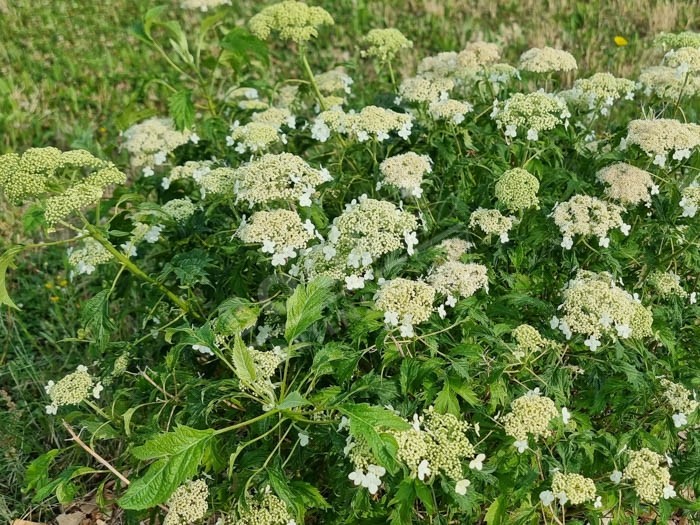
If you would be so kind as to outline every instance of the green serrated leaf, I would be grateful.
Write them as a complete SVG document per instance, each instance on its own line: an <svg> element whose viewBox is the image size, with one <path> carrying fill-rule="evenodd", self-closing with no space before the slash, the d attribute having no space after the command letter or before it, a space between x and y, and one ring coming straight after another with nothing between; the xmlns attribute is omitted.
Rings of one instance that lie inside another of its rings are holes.
<svg viewBox="0 0 700 525"><path fill-rule="evenodd" d="M21 492L27 493L32 490L37 490L49 483L49 469L56 457L60 453L60 449L52 449L35 459L28 465L24 474L24 485Z"/></svg>
<svg viewBox="0 0 700 525"><path fill-rule="evenodd" d="M217 332L225 335L235 335L255 326L260 313L260 309L257 305L245 299L234 297L226 300L217 307L218 313L218 317L216 321L216 328Z"/></svg>
<svg viewBox="0 0 700 525"><path fill-rule="evenodd" d="M196 474L215 431L213 429L199 430L184 426L179 426L174 431L158 435L139 447L135 447L132 452L135 457L142 460L157 459L149 468L144 476L132 482L125 494L118 501L120 506L125 509L136 510L146 509L166 501L179 485Z"/></svg>
<svg viewBox="0 0 700 525"><path fill-rule="evenodd" d="M116 328L109 316L109 298L110 290L102 290L93 297L86 301L81 312L81 320L88 329L100 348L104 348L109 340L110 333Z"/></svg>
<svg viewBox="0 0 700 525"><path fill-rule="evenodd" d="M191 90L181 90L169 96L168 105L169 113L173 120L177 129L180 130L191 128L194 122L195 111L194 104L192 100L192 94Z"/></svg>
<svg viewBox="0 0 700 525"><path fill-rule="evenodd" d="M4 305L19 310L19 307L14 303L10 297L6 287L6 274L9 267L14 268L14 258L24 249L20 246L14 246L6 250L0 258L0 305Z"/></svg>
<svg viewBox="0 0 700 525"><path fill-rule="evenodd" d="M236 71L249 63L251 58L258 58L265 66L269 64L268 50L266 44L261 40L252 35L248 30L242 27L235 27L228 32L220 42L220 44L224 52L221 59L231 64Z"/></svg>
<svg viewBox="0 0 700 525"><path fill-rule="evenodd" d="M303 406L310 405L309 401L304 398L298 391L293 391L288 394L283 401L278 404L277 408L281 410L287 410Z"/></svg>
<svg viewBox="0 0 700 525"><path fill-rule="evenodd" d="M232 360L236 374L241 381L248 384L252 384L256 378L256 371L254 363L247 347L240 336L241 335L236 335L232 351Z"/></svg>
<svg viewBox="0 0 700 525"><path fill-rule="evenodd" d="M287 308L287 316L285 328L285 338L289 344L314 323L322 318L322 312L325 306L329 303L333 296L331 289L333 282L330 278L324 277L320 277L315 279L306 285L299 285L288 299L286 304Z"/></svg>

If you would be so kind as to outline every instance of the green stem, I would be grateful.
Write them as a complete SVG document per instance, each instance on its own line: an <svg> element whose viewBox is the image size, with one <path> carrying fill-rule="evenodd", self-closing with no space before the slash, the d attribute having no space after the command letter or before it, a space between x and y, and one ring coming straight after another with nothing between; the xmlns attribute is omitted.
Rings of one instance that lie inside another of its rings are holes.
<svg viewBox="0 0 700 525"><path fill-rule="evenodd" d="M257 422L268 418L274 415L278 414L278 410L274 409L270 411L265 413L264 413L249 420L226 427L215 431L214 435L218 435L234 430L245 427Z"/></svg>
<svg viewBox="0 0 700 525"><path fill-rule="evenodd" d="M305 71L319 104L320 109L324 111L327 109L324 102L323 97L321 94L307 59L304 48L302 49L300 54Z"/></svg>
<svg viewBox="0 0 700 525"><path fill-rule="evenodd" d="M178 296L162 284L154 279L144 272L125 255L115 248L103 235L101 231L91 224L86 221L85 227L92 237L104 247L119 262L134 275L152 285L162 292L176 305L185 313L190 313L196 317L200 317L196 312L192 312L187 302Z"/></svg>

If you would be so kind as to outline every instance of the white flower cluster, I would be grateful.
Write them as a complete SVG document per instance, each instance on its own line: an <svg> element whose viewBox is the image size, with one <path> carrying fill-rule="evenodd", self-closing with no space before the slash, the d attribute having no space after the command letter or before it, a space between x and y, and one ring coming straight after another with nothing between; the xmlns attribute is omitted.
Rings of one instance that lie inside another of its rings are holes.
<svg viewBox="0 0 700 525"><path fill-rule="evenodd" d="M559 328L568 340L575 333L589 336L584 343L592 351L596 351L601 344L600 339L602 335L615 336L622 339L647 337L651 335L652 315L651 310L645 307L633 296L617 285L611 275L605 272L599 274L581 270L576 277L569 282L563 294L564 301L559 307L561 318L554 316L550 322L551 328Z"/></svg>
<svg viewBox="0 0 700 525"><path fill-rule="evenodd" d="M88 371L87 367L80 365L76 371L67 375L57 382L50 380L44 388L52 403L45 407L46 413L55 415L59 406L74 405L78 404L85 400L90 396L96 399L99 399L103 387L101 383L91 376Z"/></svg>
<svg viewBox="0 0 700 525"><path fill-rule="evenodd" d="M499 202L505 206L509 211L517 211L533 207L538 207L539 201L537 195L539 188L539 182L537 178L522 168L514 168L503 173L495 185L495 195Z"/></svg>
<svg viewBox="0 0 700 525"><path fill-rule="evenodd" d="M327 95L338 93L351 94L351 87L353 83L353 79L349 76L347 74L343 68L338 67L326 72L314 76L314 79L320 92Z"/></svg>
<svg viewBox="0 0 700 525"><path fill-rule="evenodd" d="M548 47L542 48L533 48L526 51L521 55L518 66L520 70L525 71L539 73L562 72L572 71L577 69L577 64L575 58L569 53L565 51Z"/></svg>
<svg viewBox="0 0 700 525"><path fill-rule="evenodd" d="M518 130L525 130L527 140L535 141L539 139L539 134L544 131L548 131L563 123L565 127L568 126L568 119L571 115L564 100L556 95L541 91L530 93L515 93L502 105L495 99L491 116L504 131L506 137L514 138L518 136Z"/></svg>
<svg viewBox="0 0 700 525"><path fill-rule="evenodd" d="M506 415L503 420L505 433L516 439L514 445L521 454L528 448L528 441L530 436L536 441L542 438L548 438L551 434L550 423L560 415L552 399L542 396L538 388L514 400L511 404L511 412Z"/></svg>
<svg viewBox="0 0 700 525"><path fill-rule="evenodd" d="M155 225L151 225L136 221L128 241L119 245L127 256L128 257L135 257L137 254L137 245L143 241L145 241L151 244L156 243L160 238L160 234L165 227L161 224Z"/></svg>
<svg viewBox="0 0 700 525"><path fill-rule="evenodd" d="M562 506L568 503L575 505L579 505L588 501L592 501L596 499L596 489L594 481L579 474L571 473L567 474L560 472L555 472L552 481L552 490L541 493L540 498L543 504L550 505L556 498Z"/></svg>
<svg viewBox="0 0 700 525"><path fill-rule="evenodd" d="M476 455L475 447L469 440L466 434L470 427L468 423L458 419L453 414L438 414L432 406L421 416L414 414L409 430L392 432L398 444L397 459L407 466L412 476L426 482L440 472L455 482L455 492L464 495L470 483L464 476L463 464L467 459L476 458L470 462L470 468L478 470L483 469L484 454Z"/></svg>
<svg viewBox="0 0 700 525"><path fill-rule="evenodd" d="M687 416L694 412L700 405L695 398L695 393L690 391L682 385L664 378L659 382L664 390L663 395L668 406L674 413L672 417L675 427L679 428L687 424Z"/></svg>
<svg viewBox="0 0 700 525"><path fill-rule="evenodd" d="M109 262L113 257L102 244L92 238L88 237L83 240L82 247L77 249L70 247L67 252L69 264L73 267L75 272L79 275L86 274L92 274L99 265Z"/></svg>
<svg viewBox="0 0 700 525"><path fill-rule="evenodd" d="M167 159L167 155L178 147L187 143L192 134L189 130L180 131L176 130L172 119L166 118L152 117L127 129L123 134L124 141L123 146L129 153L132 166L136 168L142 168L144 176L153 175L153 167L164 164Z"/></svg>
<svg viewBox="0 0 700 525"><path fill-rule="evenodd" d="M576 80L572 89L561 93L560 94L566 101L591 111L597 111L602 115L608 115L610 109L614 103L622 98L629 100L634 99L635 82L631 80L623 78L618 78L609 73L597 73L589 78Z"/></svg>
<svg viewBox="0 0 700 525"><path fill-rule="evenodd" d="M181 8L185 9L194 10L198 10L202 12L206 12L210 10L221 6L228 5L228 6L232 5L232 0L180 0L180 4Z"/></svg>
<svg viewBox="0 0 700 525"><path fill-rule="evenodd" d="M700 207L700 185L696 182L694 182L681 191L681 198L679 205L683 210L682 217L694 217Z"/></svg>
<svg viewBox="0 0 700 525"><path fill-rule="evenodd" d="M531 354L540 352L545 350L556 349L560 349L560 345L556 342L542 336L538 330L527 324L522 324L512 330L511 334L515 340L517 348L513 353L517 359L522 359Z"/></svg>
<svg viewBox="0 0 700 525"><path fill-rule="evenodd" d="M458 261L462 255L468 252L473 246L473 244L458 238L449 238L442 241L437 248L445 253L445 255L448 261Z"/></svg>
<svg viewBox="0 0 700 525"><path fill-rule="evenodd" d="M633 483L637 494L642 501L653 504L658 503L661 498L667 499L676 496L674 488L670 483L670 473L668 469L659 465L665 461L664 457L646 448L643 448L637 451L633 450L629 452L630 459L623 472L623 478L631 480Z"/></svg>
<svg viewBox="0 0 700 525"><path fill-rule="evenodd" d="M201 479L197 480L189 481L176 489L167 502L168 506L168 512L163 522L163 525L189 525L202 519L206 515L208 508L208 503L209 491L205 481Z"/></svg>
<svg viewBox="0 0 700 525"><path fill-rule="evenodd" d="M621 203L623 205L636 205L643 202L649 207L651 204L651 196L659 193L659 188L653 181L651 173L626 163L619 162L601 169L597 172L596 176L598 180L607 184L605 191L606 196Z"/></svg>
<svg viewBox="0 0 700 525"><path fill-rule="evenodd" d="M502 215L500 211L495 209L489 209L479 208L470 215L469 228L479 227L487 236L492 235L499 235L500 242L505 243L509 241L509 232L517 221L515 217Z"/></svg>
<svg viewBox="0 0 700 525"><path fill-rule="evenodd" d="M413 125L413 118L410 114L397 112L376 106L366 106L358 113L352 112L346 113L337 108L320 113L315 120L311 129L311 137L321 142L327 141L332 132L343 134L353 138L359 142L365 142L371 139L381 142L389 139L390 133L395 132L402 138L407 140L410 135Z"/></svg>
<svg viewBox="0 0 700 525"><path fill-rule="evenodd" d="M434 78L428 78L417 76L407 78L402 81L399 87L399 97L398 101L407 101L413 103L432 103L438 101L447 99L450 91L454 88L454 83L451 79L438 77Z"/></svg>
<svg viewBox="0 0 700 525"><path fill-rule="evenodd" d="M700 48L692 47L682 47L677 49L673 49L667 52L664 57L664 65L675 68L678 72L682 74L691 72L695 73L700 71Z"/></svg>
<svg viewBox="0 0 700 525"><path fill-rule="evenodd" d="M344 279L348 290L363 288L366 280L374 279L371 264L381 256L405 247L410 256L418 241L415 231L417 224L415 216L398 208L392 202L370 199L365 195L349 203L342 214L334 219L326 242L313 247L305 256L304 267L308 275L326 275L335 279Z"/></svg>
<svg viewBox="0 0 700 525"><path fill-rule="evenodd" d="M487 269L484 265L472 263L465 264L455 260L450 260L433 268L427 277L427 282L440 294L446 297L445 304L438 307L438 312L442 319L446 316L445 306L455 306L457 298L468 298L482 288L488 293L488 284Z"/></svg>
<svg viewBox="0 0 700 525"><path fill-rule="evenodd" d="M572 249L574 235L598 237L600 247L609 247L608 233L618 227L624 235L628 235L631 227L624 222L620 214L625 210L620 206L606 202L594 197L583 195L575 195L567 201L557 204L552 213L555 224L559 227L563 237L561 246L567 249Z"/></svg>
<svg viewBox="0 0 700 525"><path fill-rule="evenodd" d="M663 168L667 162L669 153L673 152L673 160L681 161L690 157L694 149L700 145L700 125L692 123L683 123L673 119L651 119L647 120L632 120L628 125L628 134L621 146L627 147L631 145L637 145L650 157L654 158L653 163Z"/></svg>
<svg viewBox="0 0 700 525"><path fill-rule="evenodd" d="M429 111L430 115L434 120L450 122L455 125L461 124L465 119L466 114L473 110L473 106L467 102L451 99L446 99L433 102L429 105Z"/></svg>
<svg viewBox="0 0 700 525"><path fill-rule="evenodd" d="M672 272L666 272L654 271L648 275L649 284L653 287L660 298L667 299L675 296L677 297L684 298L688 297L688 293L680 286L680 276Z"/></svg>
<svg viewBox="0 0 700 525"><path fill-rule="evenodd" d="M251 206L279 201L295 202L304 207L311 206L311 199L319 185L333 179L326 169L314 169L300 157L289 153L280 154L266 154L238 168L233 172L234 188L237 201L245 201Z"/></svg>
<svg viewBox="0 0 700 525"><path fill-rule="evenodd" d="M436 290L431 286L423 282L400 278L383 282L375 299L375 307L384 312L384 321L390 327L398 327L402 337L414 337L414 326L427 321L432 313Z"/></svg>
<svg viewBox="0 0 700 525"><path fill-rule="evenodd" d="M239 121L235 121L231 128L231 134L226 138L227 146L234 147L238 153L242 154L247 152L256 153L267 150L272 146L279 143L286 144L287 141L285 133L281 133L281 126L276 126L267 122L261 121L252 121L244 125L240 125Z"/></svg>
<svg viewBox="0 0 700 525"><path fill-rule="evenodd" d="M258 211L251 216L249 221L243 220L236 234L244 243L262 243L262 252L272 254L272 266L284 266L289 259L295 258L298 254L298 250L305 248L308 241L316 237L316 227L308 220L304 223L297 213L289 210L279 209L270 211Z"/></svg>
<svg viewBox="0 0 700 525"><path fill-rule="evenodd" d="M213 165L213 161L187 161L183 165L174 167L168 175L164 176L160 183L163 189L169 189L172 183L179 180L187 180L191 179L198 183L204 175L208 174L212 169Z"/></svg>
<svg viewBox="0 0 700 525"><path fill-rule="evenodd" d="M463 50L457 56L456 61L460 69L467 70L474 70L481 69L489 65L495 64L501 57L501 52L500 48L497 44L483 41L475 41L467 44Z"/></svg>
<svg viewBox="0 0 700 525"><path fill-rule="evenodd" d="M401 190L403 196L411 196L416 198L420 198L423 192L422 185L424 175L428 174L432 172L432 161L428 155L419 155L413 152L408 152L387 158L379 165L379 171L383 178L383 182L377 183L377 189L381 188L383 184L391 186Z"/></svg>
<svg viewBox="0 0 700 525"><path fill-rule="evenodd" d="M654 95L662 99L675 102L684 96L689 97L693 97L700 93L700 75L690 73L686 73L684 67L675 68L666 66L653 66L642 69L638 80L640 85L644 88L644 92L646 96Z"/></svg>

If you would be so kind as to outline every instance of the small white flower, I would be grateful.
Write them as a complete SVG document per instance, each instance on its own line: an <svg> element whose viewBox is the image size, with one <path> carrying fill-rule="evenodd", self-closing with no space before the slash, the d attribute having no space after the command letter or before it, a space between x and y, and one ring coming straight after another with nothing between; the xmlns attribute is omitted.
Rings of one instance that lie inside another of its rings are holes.
<svg viewBox="0 0 700 525"><path fill-rule="evenodd" d="M441 319L445 319L445 318L447 314L445 308L446 307L442 304L438 306L437 310L438 314Z"/></svg>
<svg viewBox="0 0 700 525"><path fill-rule="evenodd" d="M189 138L190 142L191 142L196 145L197 144L199 143L200 139L200 138L196 133L192 133Z"/></svg>
<svg viewBox="0 0 700 525"><path fill-rule="evenodd" d="M398 326L399 324L399 314L396 312L388 311L384 313L384 323L390 326Z"/></svg>
<svg viewBox="0 0 700 525"><path fill-rule="evenodd" d="M47 405L45 408L47 414L52 415L56 415L57 413L57 405L51 404L53 405Z"/></svg>
<svg viewBox="0 0 700 525"><path fill-rule="evenodd" d="M663 492L663 498L665 499L669 499L675 497L677 495L675 490L673 486L669 484L664 487Z"/></svg>
<svg viewBox="0 0 700 525"><path fill-rule="evenodd" d="M624 324L616 324L616 326L615 326L618 336L624 339L628 338L631 336L632 332L631 328L628 325Z"/></svg>
<svg viewBox="0 0 700 525"><path fill-rule="evenodd" d="M622 478L622 472L618 470L614 470L611 474L609 479L615 484L619 484Z"/></svg>
<svg viewBox="0 0 700 525"><path fill-rule="evenodd" d="M365 475L361 468L360 470L358 467L358 469L352 472L348 475L348 478L357 486L361 485L364 481L365 477Z"/></svg>
<svg viewBox="0 0 700 525"><path fill-rule="evenodd" d="M342 416L339 424L337 429L338 433L349 426L349 420L346 416Z"/></svg>
<svg viewBox="0 0 700 525"><path fill-rule="evenodd" d="M365 282L362 276L351 275L345 277L346 288L349 290L361 289L364 288Z"/></svg>
<svg viewBox="0 0 700 525"><path fill-rule="evenodd" d="M44 388L45 388L45 392L49 395L55 383L53 380L49 380L47 384Z"/></svg>
<svg viewBox="0 0 700 525"><path fill-rule="evenodd" d="M164 229L164 225L154 225L148 230L144 236L144 240L149 243L153 244L159 240L161 231Z"/></svg>
<svg viewBox="0 0 700 525"><path fill-rule="evenodd" d="M301 447L305 447L309 444L310 437L307 433L303 432L299 432L298 434L299 440L299 444Z"/></svg>
<svg viewBox="0 0 700 525"><path fill-rule="evenodd" d="M539 494L539 498L542 504L546 506L550 506L554 501L555 497L552 491L551 490L547 490L545 491L544 491Z"/></svg>
<svg viewBox="0 0 700 525"><path fill-rule="evenodd" d="M601 342L594 336L596 335L591 335L584 341L584 345L588 347L592 352L596 352L599 346L600 347L601 346Z"/></svg>
<svg viewBox="0 0 700 525"><path fill-rule="evenodd" d="M554 316L550 319L550 326L552 329L556 329L559 325L559 321L558 317Z"/></svg>
<svg viewBox="0 0 700 525"><path fill-rule="evenodd" d="M515 440L514 445L518 451L518 452L522 454L527 448L528 450L528 441L526 440Z"/></svg>
<svg viewBox="0 0 700 525"><path fill-rule="evenodd" d="M669 467L672 467L673 463L673 461L671 457L666 453L665 454L665 458Z"/></svg>
<svg viewBox="0 0 700 525"><path fill-rule="evenodd" d="M568 236L567 236L563 238L561 243L560 246L567 250L570 250L573 246L573 241L572 237Z"/></svg>
<svg viewBox="0 0 700 525"><path fill-rule="evenodd" d="M499 235L500 242L504 244L508 242L509 242L509 236L508 232L504 232Z"/></svg>
<svg viewBox="0 0 700 525"><path fill-rule="evenodd" d="M192 346L193 350L195 350L205 355L209 355L214 356L214 354L211 349L207 346L203 345L195 344L193 345Z"/></svg>
<svg viewBox="0 0 700 525"><path fill-rule="evenodd" d="M621 232L626 236L628 236L631 228L631 225L624 223L620 226L620 228Z"/></svg>
<svg viewBox="0 0 700 525"><path fill-rule="evenodd" d="M570 421L571 415L569 411L566 407L563 407L561 413L562 411L562 420L564 424L564 425L568 425L569 421Z"/></svg>
<svg viewBox="0 0 700 525"><path fill-rule="evenodd" d="M654 159L653 164L658 166L662 168L666 165L667 158L665 154L657 154Z"/></svg>
<svg viewBox="0 0 700 525"><path fill-rule="evenodd" d="M677 413L672 415L672 417L674 424L676 428L679 428L687 424L687 418L686 414L682 413Z"/></svg>
<svg viewBox="0 0 700 525"><path fill-rule="evenodd" d="M458 480L455 486L455 492L460 495L466 495L467 489L470 486L471 482L467 479Z"/></svg>
<svg viewBox="0 0 700 525"><path fill-rule="evenodd" d="M564 505L570 500L564 491L557 493L556 496L559 500L560 505Z"/></svg>
<svg viewBox="0 0 700 525"><path fill-rule="evenodd" d="M658 195L659 193L659 186L653 183L650 189L650 194L653 195Z"/></svg>
<svg viewBox="0 0 700 525"><path fill-rule="evenodd" d="M515 138L517 135L517 129L516 125L507 125L504 133L506 137L510 137Z"/></svg>
<svg viewBox="0 0 700 525"><path fill-rule="evenodd" d="M600 317L599 322L603 328L608 328L612 325L613 319L608 313L605 313Z"/></svg>
<svg viewBox="0 0 700 525"><path fill-rule="evenodd" d="M430 478L431 470L429 466L429 462L424 458L418 465L417 474L419 480L424 481L426 477Z"/></svg>
<svg viewBox="0 0 700 525"><path fill-rule="evenodd" d="M387 470L383 467L378 465L370 464L367 468L368 472L380 478L385 475L386 471Z"/></svg>
<svg viewBox="0 0 700 525"><path fill-rule="evenodd" d="M83 365L80 365L75 369L79 372L88 372L88 370L87 366Z"/></svg>
<svg viewBox="0 0 700 525"><path fill-rule="evenodd" d="M689 296L689 303L692 304L696 304L697 300L697 292L691 292L691 293Z"/></svg>
<svg viewBox="0 0 700 525"><path fill-rule="evenodd" d="M101 392L103 391L104 387L99 381L93 388L92 392L92 396L96 399L99 399L100 397Z"/></svg>
<svg viewBox="0 0 700 525"><path fill-rule="evenodd" d="M365 476L362 483L363 487L367 488L370 494L376 494L381 484L381 479L374 474L369 471Z"/></svg>
<svg viewBox="0 0 700 525"><path fill-rule="evenodd" d="M607 237L600 237L599 240L599 246L604 248L608 248L609 247L610 239Z"/></svg>
<svg viewBox="0 0 700 525"><path fill-rule="evenodd" d="M469 466L470 469L475 469L481 471L483 467L483 462L486 458L485 454L481 453L483 454L478 454L474 459L470 461Z"/></svg>
<svg viewBox="0 0 700 525"><path fill-rule="evenodd" d="M401 336L404 337L412 337L415 335L413 327L413 325L408 323L404 323L400 325L399 330Z"/></svg>
<svg viewBox="0 0 700 525"><path fill-rule="evenodd" d="M676 150L673 155L673 159L678 161L689 158L691 154L691 150L687 148L679 150Z"/></svg>
<svg viewBox="0 0 700 525"><path fill-rule="evenodd" d="M595 501L594 504L594 508L601 508L602 506L602 498L601 496L597 496Z"/></svg>
<svg viewBox="0 0 700 525"><path fill-rule="evenodd" d="M167 158L165 152L162 151L158 152L154 155L154 163L156 166L161 165L165 163Z"/></svg>
<svg viewBox="0 0 700 525"><path fill-rule="evenodd" d="M271 254L275 252L275 245L276 245L275 241L269 240L263 240L261 251L264 253L269 253Z"/></svg>
<svg viewBox="0 0 700 525"><path fill-rule="evenodd" d="M404 232L404 238L407 248L407 253L412 256L414 252L414 246L418 244L418 240L417 237L416 232Z"/></svg>
<svg viewBox="0 0 700 525"><path fill-rule="evenodd" d="M454 307L456 305L457 301L456 296L455 298L452 294L448 295L445 301L445 305L450 307Z"/></svg>
<svg viewBox="0 0 700 525"><path fill-rule="evenodd" d="M304 192L299 198L299 202L300 206L305 207L309 207L312 205L311 196L311 192Z"/></svg>
<svg viewBox="0 0 700 525"><path fill-rule="evenodd" d="M144 177L150 177L154 175L154 171L152 167L148 166L147 166L143 168L142 173Z"/></svg>
<svg viewBox="0 0 700 525"><path fill-rule="evenodd" d="M539 137L538 136L538 131L535 129L529 129L527 133L527 139L531 141L537 141Z"/></svg>

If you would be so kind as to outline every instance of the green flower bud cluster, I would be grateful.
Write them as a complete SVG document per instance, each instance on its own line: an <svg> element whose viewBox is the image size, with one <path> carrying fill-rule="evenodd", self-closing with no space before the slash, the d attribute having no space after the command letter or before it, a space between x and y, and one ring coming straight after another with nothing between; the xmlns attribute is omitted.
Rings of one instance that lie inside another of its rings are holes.
<svg viewBox="0 0 700 525"><path fill-rule="evenodd" d="M700 76L692 74L679 74L678 68L663 66L652 66L643 69L640 73L639 78L639 82L644 88L645 95L649 96L654 95L660 98L671 101L675 101L684 96L693 97L700 93Z"/></svg>
<svg viewBox="0 0 700 525"><path fill-rule="evenodd" d="M294 525L295 523L285 503L271 492L268 485L263 494L256 496L246 495L246 508L239 510L237 518L231 517L226 522L227 525Z"/></svg>
<svg viewBox="0 0 700 525"><path fill-rule="evenodd" d="M507 217L501 214L500 210L479 208L470 214L469 227L473 228L477 227L483 231L487 236L492 235L498 235L502 243L508 242L509 238L508 233L516 223L516 218L512 216Z"/></svg>
<svg viewBox="0 0 700 525"><path fill-rule="evenodd" d="M339 93L350 94L351 92L351 87L353 83L353 79L349 76L347 74L343 68L339 67L334 69L314 76L315 81L318 88L321 93L328 95Z"/></svg>
<svg viewBox="0 0 700 525"><path fill-rule="evenodd" d="M682 47L677 49L673 49L666 53L664 60L664 65L676 68L681 68L682 71L687 72L696 72L700 71L700 47Z"/></svg>
<svg viewBox="0 0 700 525"><path fill-rule="evenodd" d="M674 296L682 298L688 297L688 293L680 286L680 277L672 272L665 272L653 271L648 278L650 284L656 291L661 298L667 299Z"/></svg>
<svg viewBox="0 0 700 525"><path fill-rule="evenodd" d="M630 459L623 472L623 478L630 480L634 483L635 491L642 501L653 504L657 504L664 494L670 484L670 473L668 469L659 465L664 462L664 457L646 448L642 448L641 450L629 452Z"/></svg>
<svg viewBox="0 0 700 525"><path fill-rule="evenodd" d="M45 387L45 390L51 400L51 404L45 407L47 414L56 414L58 407L62 406L79 404L91 395L95 398L98 399L103 388L101 384L94 379L88 372L88 368L80 364L75 372L67 375L57 382L49 381Z"/></svg>
<svg viewBox="0 0 700 525"><path fill-rule="evenodd" d="M491 115L505 132L506 137L517 137L518 129L526 131L528 140L537 140L540 132L551 130L561 124L567 125L570 114L564 100L553 94L542 92L515 93L501 105L496 100Z"/></svg>
<svg viewBox="0 0 700 525"><path fill-rule="evenodd" d="M435 297L435 289L426 283L401 278L397 278L383 283L377 295L375 303L376 308L384 312L389 325L396 326L400 324L404 326L420 324L428 320L433 310L433 304Z"/></svg>
<svg viewBox="0 0 700 525"><path fill-rule="evenodd" d="M473 106L467 102L451 99L433 101L429 106L429 111L430 115L434 120L443 121L448 121L455 125L461 124L465 119L466 114L473 110Z"/></svg>
<svg viewBox="0 0 700 525"><path fill-rule="evenodd" d="M519 351L527 355L533 353L542 351L547 349L560 347L558 343L542 336L539 331L530 325L526 324L522 324L512 330L511 334L515 340Z"/></svg>
<svg viewBox="0 0 700 525"><path fill-rule="evenodd" d="M693 393L682 385L668 380L664 378L660 380L661 385L664 390L663 395L668 405L673 411L687 415L692 413L698 408L699 404L697 400L693 399Z"/></svg>
<svg viewBox="0 0 700 525"><path fill-rule="evenodd" d="M445 78L427 78L418 76L416 77L409 77L403 80L399 87L399 95L400 99L413 103L429 103L448 98L449 92L454 88L454 83L451 79Z"/></svg>
<svg viewBox="0 0 700 525"><path fill-rule="evenodd" d="M172 219L177 222L184 222L192 216L196 210L195 206L188 197L181 199L172 199L161 206L161 210Z"/></svg>
<svg viewBox="0 0 700 525"><path fill-rule="evenodd" d="M621 215L625 210L620 206L606 202L598 198L585 195L575 195L567 201L557 204L552 213L553 220L559 228L565 240L570 241L575 235L588 236L594 236L599 238L601 246L606 247L609 242L608 233L618 227L623 233L628 234L630 226L625 224Z"/></svg>
<svg viewBox="0 0 700 525"><path fill-rule="evenodd" d="M176 130L173 120L169 118L152 117L129 128L123 132L123 147L130 153L132 166L136 168L147 167L152 175L152 167L165 163L168 154L180 146L187 143L193 133L187 130L181 131Z"/></svg>
<svg viewBox="0 0 700 525"><path fill-rule="evenodd" d="M495 194L500 203L504 205L509 211L516 211L532 207L538 207L539 201L536 194L539 190L539 182L536 177L525 170L521 168L514 168L503 173L495 185Z"/></svg>
<svg viewBox="0 0 700 525"><path fill-rule="evenodd" d="M189 525L202 519L206 515L208 508L208 503L209 491L205 481L201 480L189 481L177 488L170 497L167 503L169 509L162 525Z"/></svg>
<svg viewBox="0 0 700 525"><path fill-rule="evenodd" d="M678 160L689 157L692 150L700 145L700 125L692 123L683 123L673 119L651 119L649 120L631 120L628 125L628 134L625 140L626 145L638 145L648 156L663 156L664 160L671 151L675 151L674 159ZM662 167L666 162L654 162Z"/></svg>
<svg viewBox="0 0 700 525"><path fill-rule="evenodd" d="M594 501L596 497L596 489L594 481L579 474L573 473L566 474L559 472L555 472L553 477L552 486L552 492L562 501L571 503L573 505L578 505L590 501Z"/></svg>
<svg viewBox="0 0 700 525"><path fill-rule="evenodd" d="M363 45L362 56L376 58L382 62L388 62L393 60L400 50L411 48L413 45L412 41L408 40L399 30L392 28L386 29L372 29L362 38L361 43Z"/></svg>
<svg viewBox="0 0 700 525"><path fill-rule="evenodd" d="M251 216L249 221L243 221L236 234L244 243L261 243L263 252L273 254L272 263L275 266L286 264L287 259L297 257L297 250L305 248L308 241L314 238L316 231L314 225L308 220L304 224L296 212L280 209L270 211L258 211Z"/></svg>
<svg viewBox="0 0 700 525"><path fill-rule="evenodd" d="M76 249L72 247L68 249L68 262L74 268L78 275L85 274L91 274L99 265L104 264L112 260L112 256L102 244L92 238L85 238L81 248Z"/></svg>
<svg viewBox="0 0 700 525"><path fill-rule="evenodd" d="M540 394L538 388L514 400L511 404L511 412L506 415L503 420L505 433L518 441L527 443L529 435L536 440L549 437L552 432L550 428L550 422L559 416L559 412L556 407L553 400Z"/></svg>
<svg viewBox="0 0 700 525"><path fill-rule="evenodd" d="M616 101L623 97L630 100L634 97L635 86L635 82L631 80L623 78L618 78L609 73L597 73L586 79L579 79L575 81L572 89L561 93L561 96L568 102L584 107L590 110L601 109L604 115L607 111L602 108L608 108L613 105Z"/></svg>
<svg viewBox="0 0 700 525"><path fill-rule="evenodd" d="M456 238L447 238L438 245L438 249L443 250L448 261L458 261L462 255L468 252L473 246L472 244L462 239Z"/></svg>
<svg viewBox="0 0 700 525"><path fill-rule="evenodd" d="M677 33L667 33L663 32L655 36L654 41L653 40L654 45L661 47L664 49L677 49L687 47L700 48L700 33L689 31Z"/></svg>
<svg viewBox="0 0 700 525"><path fill-rule="evenodd" d="M248 26L252 34L265 41L274 33L278 33L281 40L290 40L297 43L302 44L318 36L318 28L325 25L333 25L334 21L331 15L323 9L315 6L311 7L302 2L294 1L285 1L266 7L250 19Z"/></svg>

